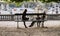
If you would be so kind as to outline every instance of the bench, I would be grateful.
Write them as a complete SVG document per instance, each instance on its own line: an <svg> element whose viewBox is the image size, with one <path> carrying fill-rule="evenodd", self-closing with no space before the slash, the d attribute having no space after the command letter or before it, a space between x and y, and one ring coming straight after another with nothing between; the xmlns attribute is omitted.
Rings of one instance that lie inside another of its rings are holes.
<svg viewBox="0 0 60 36"><path fill-rule="evenodd" d="M25 22L27 22L27 21L30 22L30 21L36 21L37 22L37 27L39 27L39 25L38 25L39 21L42 22L42 27L44 27L44 21L47 21L45 20L44 16L47 15L43 13L27 13L26 16L29 18L29 20L22 20L22 15L23 15L23 13L20 13L20 14L15 14L15 16L17 16L17 19L16 22L17 22L17 28L19 28L19 25L18 22L24 22L24 26L25 26L25 28L27 28L26 23ZM38 16L41 17L42 16L42 18L40 20L37 20L36 17L38 17ZM21 16L19 21L19 16ZM33 17L33 19L31 19L31 17ZM28 16L30 16L28 17ZM30 18L29 17L30 17Z"/></svg>

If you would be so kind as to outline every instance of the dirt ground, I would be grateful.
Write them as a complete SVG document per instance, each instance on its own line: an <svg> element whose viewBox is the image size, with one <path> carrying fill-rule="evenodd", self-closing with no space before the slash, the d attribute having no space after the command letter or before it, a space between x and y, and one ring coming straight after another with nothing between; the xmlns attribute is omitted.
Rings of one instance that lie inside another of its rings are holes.
<svg viewBox="0 0 60 36"><path fill-rule="evenodd" d="M40 27L34 28L22 28L16 29L18 28L11 28L13 27L9 28L5 27L4 29L4 27L0 27L0 36L60 36L60 28L38 28Z"/></svg>

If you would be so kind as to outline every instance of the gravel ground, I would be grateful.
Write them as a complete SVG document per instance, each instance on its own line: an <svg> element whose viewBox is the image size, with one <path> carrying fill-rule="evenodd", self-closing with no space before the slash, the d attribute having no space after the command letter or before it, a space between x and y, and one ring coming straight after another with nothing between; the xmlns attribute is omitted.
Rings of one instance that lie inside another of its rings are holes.
<svg viewBox="0 0 60 36"><path fill-rule="evenodd" d="M6 28L0 27L0 36L60 36L60 28L18 28L20 29L14 28L10 28L4 27Z"/></svg>

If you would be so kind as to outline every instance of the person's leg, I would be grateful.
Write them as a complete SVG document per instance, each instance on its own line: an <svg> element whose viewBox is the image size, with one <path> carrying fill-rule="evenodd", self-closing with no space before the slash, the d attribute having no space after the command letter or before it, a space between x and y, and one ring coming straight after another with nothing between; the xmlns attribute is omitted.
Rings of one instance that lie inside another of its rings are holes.
<svg viewBox="0 0 60 36"><path fill-rule="evenodd" d="M44 20L42 23L42 28L47 28L49 27L44 27Z"/></svg>
<svg viewBox="0 0 60 36"><path fill-rule="evenodd" d="M41 21L38 22L38 27L40 27L40 25Z"/></svg>
<svg viewBox="0 0 60 36"><path fill-rule="evenodd" d="M25 25L25 21L23 21L24 23L25 28L27 28L26 23Z"/></svg>
<svg viewBox="0 0 60 36"><path fill-rule="evenodd" d="M32 27L36 21L33 21L29 27Z"/></svg>

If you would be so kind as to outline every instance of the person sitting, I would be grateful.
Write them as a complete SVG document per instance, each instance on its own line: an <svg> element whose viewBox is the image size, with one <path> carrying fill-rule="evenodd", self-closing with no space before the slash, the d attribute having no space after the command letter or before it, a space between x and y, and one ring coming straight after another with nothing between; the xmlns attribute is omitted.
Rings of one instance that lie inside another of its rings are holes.
<svg viewBox="0 0 60 36"><path fill-rule="evenodd" d="M26 23L25 25L25 21L29 19L29 18L26 17L26 15L27 9L25 9L22 16L22 19L24 23L25 28L27 28Z"/></svg>
<svg viewBox="0 0 60 36"><path fill-rule="evenodd" d="M33 21L29 27L32 27L33 26L35 22L38 22L36 21ZM36 19L36 20L40 20L41 18L40 19L39 14ZM40 25L41 22L42 21L38 21L39 23Z"/></svg>
<svg viewBox="0 0 60 36"><path fill-rule="evenodd" d="M45 19L45 14L46 16L45 10L42 17L39 17L39 14L36 19L38 20L42 19L43 20ZM43 23L45 22L43 21L37 21L39 22L39 27L41 22L42 22L42 27L44 27ZM36 21L33 21L29 27L32 27Z"/></svg>
<svg viewBox="0 0 60 36"><path fill-rule="evenodd" d="M42 20L42 28L44 28L44 20L46 16L46 12L44 11L42 18L43 22ZM46 28L47 28L47 27L46 26Z"/></svg>
<svg viewBox="0 0 60 36"><path fill-rule="evenodd" d="M25 9L22 16L22 20L27 20L30 19L26 17L26 15L27 9Z"/></svg>

